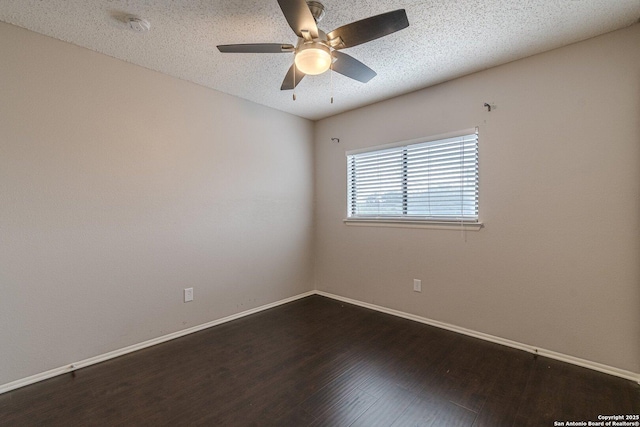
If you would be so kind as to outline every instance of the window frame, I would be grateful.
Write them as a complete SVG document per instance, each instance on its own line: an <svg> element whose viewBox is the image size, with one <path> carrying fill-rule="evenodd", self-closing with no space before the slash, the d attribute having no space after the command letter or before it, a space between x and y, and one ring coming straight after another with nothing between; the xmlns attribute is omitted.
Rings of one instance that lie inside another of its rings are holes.
<svg viewBox="0 0 640 427"><path fill-rule="evenodd" d="M346 217L342 220L346 225L365 226L400 227L417 228L450 229L477 231L484 227L480 219L479 186L479 151L476 157L476 188L477 217L473 219L468 218L452 219L440 219L432 217L408 216L403 215L395 216L388 215L378 216L370 215L356 216L352 214L350 175L349 157L355 155L414 145L427 143L475 134L477 138L478 150L479 150L479 127L467 129L420 138L348 151L345 152L346 166ZM408 196L406 167L407 167L406 157L407 150L403 150L403 169L402 188L403 212L407 212L406 201Z"/></svg>

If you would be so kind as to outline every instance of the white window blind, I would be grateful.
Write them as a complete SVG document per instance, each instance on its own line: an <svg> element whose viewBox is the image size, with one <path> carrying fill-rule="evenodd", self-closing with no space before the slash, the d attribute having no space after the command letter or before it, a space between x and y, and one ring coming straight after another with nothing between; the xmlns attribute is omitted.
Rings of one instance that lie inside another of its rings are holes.
<svg viewBox="0 0 640 427"><path fill-rule="evenodd" d="M478 220L478 143L477 132L465 135L424 142L420 142L352 154L347 153L347 188L348 218L376 219L374 218L446 221L467 221L474 222Z"/></svg>

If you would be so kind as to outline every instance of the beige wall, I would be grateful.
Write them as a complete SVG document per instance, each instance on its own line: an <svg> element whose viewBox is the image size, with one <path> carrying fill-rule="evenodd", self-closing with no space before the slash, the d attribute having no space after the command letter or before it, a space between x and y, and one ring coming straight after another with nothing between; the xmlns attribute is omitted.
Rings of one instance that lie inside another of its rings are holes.
<svg viewBox="0 0 640 427"><path fill-rule="evenodd" d="M316 289L402 311L630 371L640 372L640 54L640 24L629 28L317 122L315 131L316 157ZM486 227L478 232L468 232L465 240L459 231L344 226L346 192L345 151L469 128L479 125L480 185L480 217ZM422 279L423 293L412 292L413 278ZM483 107L484 101L498 105L490 114ZM332 144L331 137L340 138L340 144Z"/></svg>
<svg viewBox="0 0 640 427"><path fill-rule="evenodd" d="M2 384L308 291L312 289L313 123L12 26L0 23L0 374ZM181 301L184 287L195 287L195 302L186 304Z"/></svg>

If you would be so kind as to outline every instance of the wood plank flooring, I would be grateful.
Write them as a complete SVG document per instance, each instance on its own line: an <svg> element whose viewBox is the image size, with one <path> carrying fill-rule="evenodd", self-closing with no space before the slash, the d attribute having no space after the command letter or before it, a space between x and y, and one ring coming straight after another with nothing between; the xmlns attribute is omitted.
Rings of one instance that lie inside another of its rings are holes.
<svg viewBox="0 0 640 427"><path fill-rule="evenodd" d="M0 426L166 425L269 426L493 426L553 426L555 421L597 421L597 415L640 414L640 386L630 381L541 357L534 359L531 354L317 296L307 298L77 371L75 377L68 374L0 395Z"/></svg>

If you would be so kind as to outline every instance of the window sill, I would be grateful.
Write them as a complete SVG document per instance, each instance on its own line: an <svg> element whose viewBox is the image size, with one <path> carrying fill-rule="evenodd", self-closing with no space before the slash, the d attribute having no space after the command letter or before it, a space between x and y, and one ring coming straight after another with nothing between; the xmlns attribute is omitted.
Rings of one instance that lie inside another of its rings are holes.
<svg viewBox="0 0 640 427"><path fill-rule="evenodd" d="M480 222L470 222L442 221L420 220L392 219L373 218L369 219L361 218L348 218L343 220L344 224L350 226L386 227L401 228L421 228L430 229L451 230L478 231L485 226Z"/></svg>

